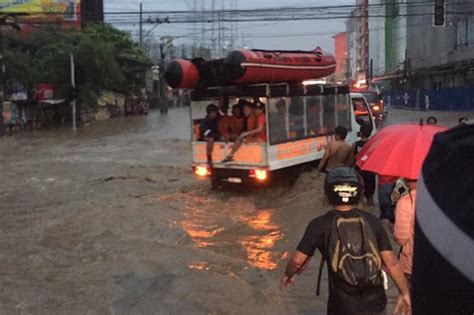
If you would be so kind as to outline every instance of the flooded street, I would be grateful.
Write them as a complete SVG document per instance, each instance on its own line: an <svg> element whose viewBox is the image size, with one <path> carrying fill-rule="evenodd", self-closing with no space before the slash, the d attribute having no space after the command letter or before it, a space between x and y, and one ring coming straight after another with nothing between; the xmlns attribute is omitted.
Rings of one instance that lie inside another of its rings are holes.
<svg viewBox="0 0 474 315"><path fill-rule="evenodd" d="M293 251L309 220L328 209L322 205L322 177L317 178L315 172L303 174L293 187L279 187L247 193L211 192L209 182L196 180L190 170L190 129L188 108L171 110L166 116L153 111L149 116L120 118L96 124L73 133L69 128L20 134L0 140L0 313L5 314L188 314L324 314L326 306L327 293L324 289L321 297L315 297L317 272L319 257L313 260L307 271L296 279L297 285L288 292L281 292L278 287L288 255ZM473 117L462 113L433 113L393 110L390 114L390 122L411 121L434 114L441 124L454 125L460 116ZM388 295L392 304L397 293L392 284ZM327 287L326 271L323 276L322 289ZM376 213L376 208L367 209Z"/></svg>

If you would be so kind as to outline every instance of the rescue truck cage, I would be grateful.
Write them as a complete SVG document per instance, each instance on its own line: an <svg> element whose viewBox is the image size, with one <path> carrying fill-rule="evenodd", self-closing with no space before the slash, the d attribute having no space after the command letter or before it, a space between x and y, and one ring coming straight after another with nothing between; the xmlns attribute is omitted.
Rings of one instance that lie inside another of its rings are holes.
<svg viewBox="0 0 474 315"><path fill-rule="evenodd" d="M352 138L356 137L354 112L351 103L349 86L322 84L299 84L264 84L233 86L211 87L194 90L191 95L191 110L193 153L193 165L201 165L207 162L204 143L198 139L195 131L200 122L205 116L205 107L211 103L218 104L222 98L228 98L230 106L236 104L240 98L249 101L260 100L265 106L267 143L248 143L243 145L234 156L235 162L225 164L219 163L230 151L232 144L217 142L213 151L214 168L254 169L259 168L274 170L312 161L321 158L324 148L333 136L335 126L343 126L347 128Z"/></svg>

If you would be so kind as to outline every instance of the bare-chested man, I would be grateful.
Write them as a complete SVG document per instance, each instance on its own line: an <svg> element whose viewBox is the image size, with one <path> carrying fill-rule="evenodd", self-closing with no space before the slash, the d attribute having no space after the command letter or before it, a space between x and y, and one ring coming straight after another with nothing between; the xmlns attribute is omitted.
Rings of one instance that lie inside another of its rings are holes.
<svg viewBox="0 0 474 315"><path fill-rule="evenodd" d="M353 162L352 146L345 141L348 131L345 127L341 126L335 127L335 141L329 143L324 155L322 159L319 164L318 171L321 172L325 171L329 171L336 167L341 166L352 166Z"/></svg>

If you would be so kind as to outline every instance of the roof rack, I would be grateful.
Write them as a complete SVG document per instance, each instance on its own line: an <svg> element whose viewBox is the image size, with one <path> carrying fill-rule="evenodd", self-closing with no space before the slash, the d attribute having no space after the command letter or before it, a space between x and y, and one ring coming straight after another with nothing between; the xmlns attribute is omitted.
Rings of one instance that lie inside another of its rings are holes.
<svg viewBox="0 0 474 315"><path fill-rule="evenodd" d="M344 94L348 94L351 88L347 85L323 84L317 84L305 85L301 83L292 84L290 83L278 83L274 84L265 84L243 85L222 86L216 87L207 87L194 90L191 94L191 98L193 101L197 101L206 99L224 97L289 97L300 96L321 95Z"/></svg>

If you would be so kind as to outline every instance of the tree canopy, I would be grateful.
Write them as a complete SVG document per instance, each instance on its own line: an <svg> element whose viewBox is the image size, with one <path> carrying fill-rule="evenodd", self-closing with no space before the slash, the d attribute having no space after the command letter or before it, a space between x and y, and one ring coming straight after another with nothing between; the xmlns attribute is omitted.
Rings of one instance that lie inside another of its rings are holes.
<svg viewBox="0 0 474 315"><path fill-rule="evenodd" d="M104 24L97 24L89 26L82 31L68 30L50 26L36 27L29 32L7 32L4 41L4 60L7 82L13 82L20 83L27 88L30 96L36 83L52 83L55 87L56 98L67 98L70 85L70 53L74 55L76 68L76 84L78 88L78 99L84 107L96 107L98 94L102 91L111 91L124 94L128 96L140 93L145 84L145 72L151 65L145 56L140 46L132 40L129 34Z"/></svg>

